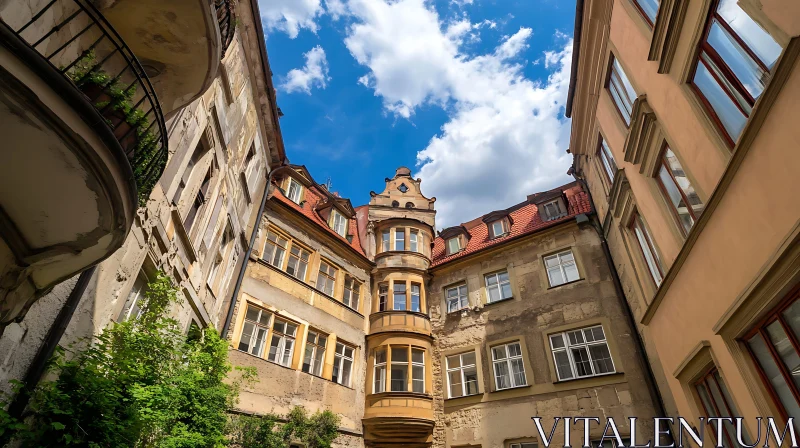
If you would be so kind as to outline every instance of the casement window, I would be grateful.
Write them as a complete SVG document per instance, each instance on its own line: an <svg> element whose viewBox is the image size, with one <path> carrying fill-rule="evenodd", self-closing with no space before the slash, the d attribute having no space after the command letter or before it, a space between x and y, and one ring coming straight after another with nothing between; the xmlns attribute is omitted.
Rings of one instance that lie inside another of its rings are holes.
<svg viewBox="0 0 800 448"><path fill-rule="evenodd" d="M213 209L212 214L207 224L203 239L203 246L204 250L211 248L220 213L223 205L224 199L224 195L218 195L218 196Z"/></svg>
<svg viewBox="0 0 800 448"><path fill-rule="evenodd" d="M346 237L347 233L347 221L345 217L341 213L334 209L331 212L331 228L338 234L343 237Z"/></svg>
<svg viewBox="0 0 800 448"><path fill-rule="evenodd" d="M695 191L676 156L669 147L665 147L657 177L658 184L666 198L672 213L679 223L684 236L688 234L704 209L704 205Z"/></svg>
<svg viewBox="0 0 800 448"><path fill-rule="evenodd" d="M419 236L418 231L412 229L409 233L409 250L413 252L421 252L419 249Z"/></svg>
<svg viewBox="0 0 800 448"><path fill-rule="evenodd" d="M143 312L144 301L149 281L144 271L140 271L135 280L124 306L118 318L118 322L123 322L129 319L138 319Z"/></svg>
<svg viewBox="0 0 800 448"><path fill-rule="evenodd" d="M495 238L506 235L509 230L505 219L501 219L496 221L495 221L490 224L491 232L491 238Z"/></svg>
<svg viewBox="0 0 800 448"><path fill-rule="evenodd" d="M551 349L554 359L558 377L560 381L615 373L615 367L610 352L604 331L601 325L569 331L562 333L549 335Z"/></svg>
<svg viewBox="0 0 800 448"><path fill-rule="evenodd" d="M507 270L499 272L485 275L485 283L487 292L488 304L502 300L512 298L512 291L509 276Z"/></svg>
<svg viewBox="0 0 800 448"><path fill-rule="evenodd" d="M509 448L537 448L537 444L532 442L523 442L521 443L513 443L509 444ZM597 444L592 444L593 448L597 446Z"/></svg>
<svg viewBox="0 0 800 448"><path fill-rule="evenodd" d="M766 87L771 77L771 72L783 48L755 21L738 5L737 0L718 0L713 4L699 48L697 60L691 83L711 117L723 133L729 145L733 146L738 139L751 113L755 103Z"/></svg>
<svg viewBox="0 0 800 448"><path fill-rule="evenodd" d="M223 261L221 256L215 254L212 266L208 274L206 282L207 286L213 290L216 279Z"/></svg>
<svg viewBox="0 0 800 448"><path fill-rule="evenodd" d="M283 268L284 259L288 245L288 239L285 238L271 230L269 230L267 234L265 249L262 258L266 262L279 269Z"/></svg>
<svg viewBox="0 0 800 448"><path fill-rule="evenodd" d="M272 338L269 350L268 360L287 367L291 366L292 359L297 329L297 325L286 321L281 320L276 318L273 327Z"/></svg>
<svg viewBox="0 0 800 448"><path fill-rule="evenodd" d="M391 347L391 353L390 390L393 392L404 392L408 391L408 377L409 361L408 346L402 346L398 347Z"/></svg>
<svg viewBox="0 0 800 448"><path fill-rule="evenodd" d="M394 251L405 251L405 228L395 229L395 246Z"/></svg>
<svg viewBox="0 0 800 448"><path fill-rule="evenodd" d="M354 278L348 275L345 276L344 290L343 303L347 306L355 310L358 310L359 302L359 297L361 284Z"/></svg>
<svg viewBox="0 0 800 448"><path fill-rule="evenodd" d="M456 253L460 251L461 249L460 238L458 237L454 237L447 240L447 251L448 255L451 255Z"/></svg>
<svg viewBox="0 0 800 448"><path fill-rule="evenodd" d="M446 289L446 296L448 313L457 311L469 307L468 298L468 292L466 283L461 285L455 286Z"/></svg>
<svg viewBox="0 0 800 448"><path fill-rule="evenodd" d="M412 391L416 393L425 393L425 354L424 350L411 347L411 372L412 374L411 379Z"/></svg>
<svg viewBox="0 0 800 448"><path fill-rule="evenodd" d="M210 167L206 174L191 206L184 221L184 228L188 234L191 230L201 209L207 200L212 176L212 168Z"/></svg>
<svg viewBox="0 0 800 448"><path fill-rule="evenodd" d="M523 386L527 385L523 359L521 350L521 346L519 342L495 346L491 348L496 389L499 390Z"/></svg>
<svg viewBox="0 0 800 448"><path fill-rule="evenodd" d="M693 384L700 402L704 417L709 418L719 417L731 420L741 415L737 411L728 389L717 368L713 367L700 379ZM736 428L732 421L724 420L722 431L723 441L718 441L715 446L738 447ZM718 419L713 424L707 421L707 433L716 438ZM753 440L747 435L746 428L742 428L744 435L743 440Z"/></svg>
<svg viewBox="0 0 800 448"><path fill-rule="evenodd" d="M293 243L289 253L289 259L287 265L286 272L302 281L305 281L308 264L310 256L310 252L294 244Z"/></svg>
<svg viewBox="0 0 800 448"><path fill-rule="evenodd" d="M335 280L337 269L332 266L325 261L321 261L317 281L317 288L329 296L333 296L335 288Z"/></svg>
<svg viewBox="0 0 800 448"><path fill-rule="evenodd" d="M634 4L650 26L652 28L656 20L657 15L660 1L658 0L633 0Z"/></svg>
<svg viewBox="0 0 800 448"><path fill-rule="evenodd" d="M389 286L385 283L380 283L378 289L378 299L379 297L378 310L381 311L388 311L389 301L388 303L389 297Z"/></svg>
<svg viewBox="0 0 800 448"><path fill-rule="evenodd" d="M654 245L653 240L642 218L638 213L634 213L629 227L635 236L651 277L658 287L663 280L664 271L663 266Z"/></svg>
<svg viewBox="0 0 800 448"><path fill-rule="evenodd" d="M606 82L606 87L609 91L611 98L619 113L625 122L626 126L630 126L632 110L633 104L637 96L628 78L617 59L612 55L610 59L608 78Z"/></svg>
<svg viewBox="0 0 800 448"><path fill-rule="evenodd" d="M385 253L386 252L391 250L391 241L390 243L391 234L390 230L386 230L382 232L382 249Z"/></svg>
<svg viewBox="0 0 800 448"><path fill-rule="evenodd" d="M393 310L406 310L406 300L407 298L406 283L404 282L393 283Z"/></svg>
<svg viewBox="0 0 800 448"><path fill-rule="evenodd" d="M354 357L354 348L337 341L335 349L334 362L333 368L332 381L347 387L351 387L350 386Z"/></svg>
<svg viewBox="0 0 800 448"><path fill-rule="evenodd" d="M385 392L387 369L387 353L386 348L375 349L373 379L373 393L380 393Z"/></svg>
<svg viewBox="0 0 800 448"><path fill-rule="evenodd" d="M464 396L474 395L479 393L478 384L478 378L476 362L476 353L473 351L469 352L446 357L446 364L448 387L448 398L456 398Z"/></svg>
<svg viewBox="0 0 800 448"><path fill-rule="evenodd" d="M547 221L557 219L562 217L566 215L566 211L562 205L560 200L557 199L543 204L542 203L541 207L545 215L542 219Z"/></svg>
<svg viewBox="0 0 800 448"><path fill-rule="evenodd" d="M289 177L288 181L287 194L287 198L296 203L300 204L301 199L302 195L302 185L293 178Z"/></svg>
<svg viewBox="0 0 800 448"><path fill-rule="evenodd" d="M579 280L579 275L576 263L573 254L570 249L544 258L545 264L550 285L552 287Z"/></svg>
<svg viewBox="0 0 800 448"><path fill-rule="evenodd" d="M597 152L597 156L601 163L604 172L609 184L613 184L618 168L614 158L606 141L600 135Z"/></svg>
<svg viewBox="0 0 800 448"><path fill-rule="evenodd" d="M324 363L326 345L327 341L327 336L316 331L310 330L309 329L307 337L302 369L302 371L317 376L321 376Z"/></svg>
<svg viewBox="0 0 800 448"><path fill-rule="evenodd" d="M244 167L243 178L245 179L248 193L252 197L255 191L256 183L258 178L256 175L260 167L260 158L254 142L253 142L247 156Z"/></svg>
<svg viewBox="0 0 800 448"><path fill-rule="evenodd" d="M762 380L786 418L793 417L795 422L800 421L800 379L797 374L800 370L800 294L795 290L789 297L788 301L779 306L768 315L743 338L760 371Z"/></svg>
<svg viewBox="0 0 800 448"><path fill-rule="evenodd" d="M421 288L420 284L412 283L411 286L411 301L410 303L411 307L411 311L420 312L421 310Z"/></svg>
<svg viewBox="0 0 800 448"><path fill-rule="evenodd" d="M263 358L263 352L270 324L272 314L265 310L248 304L238 348L238 350Z"/></svg>

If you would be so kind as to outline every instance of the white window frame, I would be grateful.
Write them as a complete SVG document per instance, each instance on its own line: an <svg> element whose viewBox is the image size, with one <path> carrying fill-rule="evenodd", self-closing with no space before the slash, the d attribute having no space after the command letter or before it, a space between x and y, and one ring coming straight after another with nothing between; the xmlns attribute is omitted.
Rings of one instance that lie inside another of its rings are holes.
<svg viewBox="0 0 800 448"><path fill-rule="evenodd" d="M286 267L286 273L302 281L306 280L307 271L311 255L311 252L296 244L295 244L293 240L291 246L288 252L288 261ZM295 273L290 273L289 270L294 261L295 266L293 268Z"/></svg>
<svg viewBox="0 0 800 448"><path fill-rule="evenodd" d="M551 287L559 286L565 284L580 280L580 275L574 254L571 249L569 249L544 257L544 262L547 273L549 283ZM551 271L553 271L558 270L562 277L563 281L555 284ZM570 279L566 270L570 267L574 267L575 278ZM547 265L549 260L555 260L556 264L552 266ZM571 257L571 260L567 259L567 256Z"/></svg>
<svg viewBox="0 0 800 448"><path fill-rule="evenodd" d="M400 281L392 283L392 310L397 311L404 311L408 309L409 293L408 286L405 281L399 282ZM396 298L397 294L397 290L395 289L402 285L403 291L403 308L397 308L397 300Z"/></svg>
<svg viewBox="0 0 800 448"><path fill-rule="evenodd" d="M391 229L387 229L389 230L384 230L382 233L382 242L383 252L387 252L391 251L391 233L392 233Z"/></svg>
<svg viewBox="0 0 800 448"><path fill-rule="evenodd" d="M406 251L405 232L405 228L395 228L393 234L394 232L394 251ZM402 236L399 239L398 236Z"/></svg>
<svg viewBox="0 0 800 448"><path fill-rule="evenodd" d="M285 367L290 367L293 359L294 351L296 344L296 336L299 325L289 321L282 319L276 317L273 321L272 328L272 338L269 342L269 347L272 348L272 342L277 336L278 342L276 353L276 359L271 359L272 354L268 352L267 360ZM284 330L288 329L290 325L295 328L292 334L276 331L276 326L279 322L284 324ZM292 343L287 354L286 352L286 345ZM282 359L277 359L279 355Z"/></svg>
<svg viewBox="0 0 800 448"><path fill-rule="evenodd" d="M391 359L389 369L389 392L409 392L409 377L411 374L410 346L406 345L396 345L387 347L391 352ZM403 386L402 390L393 390L393 383L400 381L400 378L394 378L392 371L395 366L405 366L405 378L403 378ZM395 351L402 351L406 353L406 361L395 361Z"/></svg>
<svg viewBox="0 0 800 448"><path fill-rule="evenodd" d="M336 209L332 209L331 214L331 226L334 231L342 237L346 237L347 233L347 221L345 217Z"/></svg>
<svg viewBox="0 0 800 448"><path fill-rule="evenodd" d="M118 320L120 323L132 318L135 320L139 318L142 314L144 310L139 306L148 288L149 279L144 271L140 270L133 284L126 300L126 302Z"/></svg>
<svg viewBox="0 0 800 448"><path fill-rule="evenodd" d="M458 354L446 356L446 367L447 389L447 394L448 398L460 398L480 394L480 383L478 379L477 358L478 355L476 351L470 351ZM462 394L457 397L453 397L451 393L452 386L450 382L450 373L459 372L461 383ZM467 394L467 382L465 376L465 370L469 370L474 368L476 377L475 384L478 391L472 394ZM476 360L471 364L464 364L464 356L469 354L473 354ZM459 367L450 367L450 359L458 356L459 362Z"/></svg>
<svg viewBox="0 0 800 448"><path fill-rule="evenodd" d="M320 262L320 267L318 273L316 288L329 296L333 297L336 287L336 276L338 272L338 268L322 259ZM328 284L330 287L330 292L328 292ZM323 268L327 265L327 269ZM324 281L320 282L322 278Z"/></svg>
<svg viewBox="0 0 800 448"><path fill-rule="evenodd" d="M566 212L561 209L561 205L560 200L556 199L545 203L541 205L547 216L547 220L557 219L566 215ZM552 213L551 208L554 207L557 213Z"/></svg>
<svg viewBox="0 0 800 448"><path fill-rule="evenodd" d="M411 347L410 369L411 383L411 392L416 393L426 393L425 382L425 356L426 354L424 349L413 347ZM422 367L422 379L415 379L414 371L414 367ZM415 351L422 354L422 362L414 362L414 355ZM419 383L420 380L422 383L422 392L415 390L415 384Z"/></svg>
<svg viewBox="0 0 800 448"><path fill-rule="evenodd" d="M510 275L507 270L504 270L484 275L486 291L486 297L487 303L494 303L513 298L513 289L511 286ZM495 289L496 287L500 298L496 300L491 300L491 289ZM503 297L503 285L507 285L511 295L507 297ZM493 277L497 280L494 285L489 285L489 279ZM502 274L506 274L507 280L501 281L500 276Z"/></svg>
<svg viewBox="0 0 800 448"><path fill-rule="evenodd" d="M492 354L493 370L496 390L502 390L526 386L528 377L525 367L524 358L522 354L522 346L520 340L492 346L490 350ZM497 365L505 363L508 369L510 386L506 387L500 387L499 381L500 377L497 373ZM523 383L517 385L517 380L513 368L514 361L518 361L522 366ZM495 350L502 347L505 353L505 358L497 360ZM511 346L516 346L520 355L511 355L511 351L509 350Z"/></svg>
<svg viewBox="0 0 800 448"><path fill-rule="evenodd" d="M374 357L373 378L373 393L381 393L386 392L386 384L388 368L387 362L389 346L377 348L375 351ZM378 363L378 353L384 353L383 362ZM380 384L380 387L375 387Z"/></svg>
<svg viewBox="0 0 800 448"><path fill-rule="evenodd" d="M303 362L301 366L302 371L315 376L321 376L323 367L325 362L325 354L329 337L325 334L315 330L309 330L306 339L306 345L304 353ZM305 370L307 364L309 367L308 371ZM309 347L312 350L309 352Z"/></svg>
<svg viewBox="0 0 800 448"><path fill-rule="evenodd" d="M420 248L419 241L419 232L416 230L410 230L409 233L409 250L412 252L422 252L418 249Z"/></svg>
<svg viewBox="0 0 800 448"><path fill-rule="evenodd" d="M248 304L245 309L245 317L240 336L239 343L237 346L237 350L251 354L262 358L268 344L267 337L273 322L272 313L259 307ZM244 331L247 324L249 324L254 328L247 343L247 350L241 349L242 339L245 335ZM255 352L256 342L259 334L259 330L263 331L263 338L259 354ZM258 314L255 320L249 319L246 312L252 309L258 310ZM263 316L267 316L267 323L262 322Z"/></svg>
<svg viewBox="0 0 800 448"><path fill-rule="evenodd" d="M272 266L282 270L287 251L289 244L289 239L271 229L267 231L264 253L261 258ZM275 240L270 239L271 236L275 236Z"/></svg>
<svg viewBox="0 0 800 448"><path fill-rule="evenodd" d="M334 363L334 373L331 379L335 382L349 388L352 380L352 375L354 364L354 357L355 349L351 346L337 341L335 348ZM346 385L343 381L345 366L345 361L350 361L347 376L347 380ZM335 372L338 368L339 375L336 376ZM349 355L347 354L349 350Z"/></svg>
<svg viewBox="0 0 800 448"><path fill-rule="evenodd" d="M463 309L469 308L468 288L466 283L461 283L463 284L456 285L446 288L445 294L447 309L448 313L456 312ZM453 303L454 298L458 306L457 308L452 308L450 303ZM455 291L455 295L451 297L451 291Z"/></svg>
<svg viewBox="0 0 800 448"><path fill-rule="evenodd" d="M422 309L421 298L422 287L420 283L411 283L409 298L409 307L410 311L421 312ZM416 298L416 309L415 306L415 296ZM414 292L416 287L416 293Z"/></svg>
<svg viewBox="0 0 800 448"><path fill-rule="evenodd" d="M344 290L343 299L343 303L351 309L358 310L360 294L361 283L353 277L349 275L345 275ZM348 288L348 282L349 281L350 285Z"/></svg>
<svg viewBox="0 0 800 448"><path fill-rule="evenodd" d="M300 204L303 190L303 186L293 178L289 177L286 193L286 197L297 204Z"/></svg>
<svg viewBox="0 0 800 448"><path fill-rule="evenodd" d="M390 310L389 297L389 283L380 283L378 286L378 296L379 300L378 307L378 311L386 311Z"/></svg>
<svg viewBox="0 0 800 448"><path fill-rule="evenodd" d="M506 227L504 219L500 219L495 221L491 223L492 235L493 238L504 236L507 232ZM499 233L497 227L497 226L501 227Z"/></svg>
<svg viewBox="0 0 800 448"><path fill-rule="evenodd" d="M592 326L579 328L548 335L551 351L553 358L555 370L560 381L572 380L599 376L610 375L616 373L616 368L607 338L606 332L602 325L594 325ZM611 371L602 373L596 373L596 368L595 361L590 348L597 346L605 346L609 355L608 359L611 363ZM573 349L583 349L588 357L588 364L592 373L585 375L578 375L578 369L574 358ZM556 353L566 353L569 364L571 377L563 378L558 367L559 363ZM579 343L576 337L574 343L570 337L571 334L580 334L581 338ZM599 329L602 333L602 339L598 337L594 329ZM554 343L559 337L562 342L561 347ZM591 341L588 340L587 334L591 336Z"/></svg>
<svg viewBox="0 0 800 448"><path fill-rule="evenodd" d="M462 249L460 239L457 235L456 237L449 238L446 242L447 246L447 254L450 255L454 254L458 252ZM454 250L452 243L455 242L455 248Z"/></svg>

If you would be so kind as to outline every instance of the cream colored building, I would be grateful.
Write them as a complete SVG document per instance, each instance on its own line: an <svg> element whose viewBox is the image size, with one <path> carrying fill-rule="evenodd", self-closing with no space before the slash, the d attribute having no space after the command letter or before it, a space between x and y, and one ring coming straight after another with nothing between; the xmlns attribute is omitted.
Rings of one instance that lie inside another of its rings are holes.
<svg viewBox="0 0 800 448"><path fill-rule="evenodd" d="M799 58L800 3L781 0L587 0L578 2L573 71L566 115L572 115L571 152L575 155L574 173L588 184L628 301L637 321L668 415L694 419L711 416L744 416L748 434L759 435L756 417L800 418L800 391L796 384L800 344L797 297L800 201L795 193L795 172L800 163L800 132L795 124L800 90ZM727 426L722 443L732 444L737 435Z"/></svg>

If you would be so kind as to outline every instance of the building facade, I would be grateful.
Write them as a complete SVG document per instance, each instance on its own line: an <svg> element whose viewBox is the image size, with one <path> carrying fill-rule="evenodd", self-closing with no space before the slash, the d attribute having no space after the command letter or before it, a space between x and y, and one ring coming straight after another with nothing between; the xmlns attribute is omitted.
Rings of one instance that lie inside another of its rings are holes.
<svg viewBox="0 0 800 448"><path fill-rule="evenodd" d="M637 320L667 413L693 419L712 416L744 416L748 434L760 435L756 416L800 417L800 395L795 374L800 353L797 298L800 201L793 192L793 169L800 161L796 148L800 135L792 120L800 90L800 72L797 65L800 6L792 1L715 0L711 1L589 0L578 2L572 76L567 111L572 117L571 151L575 156L574 174L588 185L630 308ZM737 435L726 426L721 443L732 444Z"/></svg>

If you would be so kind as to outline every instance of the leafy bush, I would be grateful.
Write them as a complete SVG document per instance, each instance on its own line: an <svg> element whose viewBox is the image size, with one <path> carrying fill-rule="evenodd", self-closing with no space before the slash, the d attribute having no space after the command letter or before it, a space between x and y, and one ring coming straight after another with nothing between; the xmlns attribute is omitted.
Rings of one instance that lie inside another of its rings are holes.
<svg viewBox="0 0 800 448"><path fill-rule="evenodd" d="M339 417L333 413L327 410L309 416L303 408L297 406L283 419L275 415L269 415L262 417L240 416L232 420L231 441L236 448L288 448L291 442L297 441L302 442L307 448L330 448L338 435Z"/></svg>

